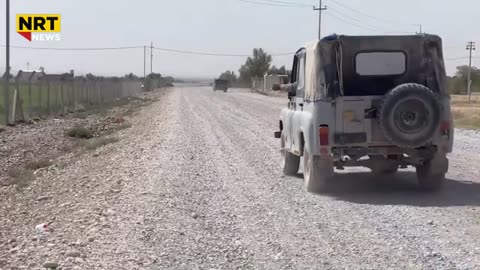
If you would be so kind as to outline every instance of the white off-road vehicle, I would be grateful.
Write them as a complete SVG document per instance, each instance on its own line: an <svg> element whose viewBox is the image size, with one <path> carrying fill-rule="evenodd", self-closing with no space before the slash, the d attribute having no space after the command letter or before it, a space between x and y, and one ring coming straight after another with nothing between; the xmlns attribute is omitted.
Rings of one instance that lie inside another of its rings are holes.
<svg viewBox="0 0 480 270"><path fill-rule="evenodd" d="M334 168L341 170L348 166L360 166L367 167L377 174L393 174L400 168L415 166L420 187L430 190L439 188L445 180L445 175L448 170L448 161L446 154L452 151L454 131L448 93L446 91L446 81L441 38L432 35L392 36L341 36L333 35L307 45L295 53L289 91L289 107L282 110L279 123L280 131L274 133L281 141L281 150L283 157L283 169L285 174L297 174L301 157L304 158L304 179L307 190L316 192L324 189L334 174Z"/></svg>

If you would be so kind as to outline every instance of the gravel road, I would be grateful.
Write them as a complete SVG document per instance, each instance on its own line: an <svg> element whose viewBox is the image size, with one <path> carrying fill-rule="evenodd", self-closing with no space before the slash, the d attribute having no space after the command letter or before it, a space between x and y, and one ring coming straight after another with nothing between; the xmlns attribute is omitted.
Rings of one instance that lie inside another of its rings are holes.
<svg viewBox="0 0 480 270"><path fill-rule="evenodd" d="M474 132L457 130L455 151L451 156L451 167L446 188L443 192L426 194L416 191L414 174L410 171L402 172L380 184L364 170L349 170L350 174L339 173L330 192L320 195L309 194L304 191L302 176L286 177L282 175L278 140L273 138L280 110L287 100L234 89L226 93L213 91L206 87L185 87L167 90L156 103L144 108L130 120L135 126L119 132L120 142L103 147L93 154L88 154L39 173L31 187L20 193L1 192L0 211L0 269L41 269L48 264L64 269L480 269L480 183L479 179L480 135ZM52 230L44 239L35 239L34 225L48 221Z"/></svg>

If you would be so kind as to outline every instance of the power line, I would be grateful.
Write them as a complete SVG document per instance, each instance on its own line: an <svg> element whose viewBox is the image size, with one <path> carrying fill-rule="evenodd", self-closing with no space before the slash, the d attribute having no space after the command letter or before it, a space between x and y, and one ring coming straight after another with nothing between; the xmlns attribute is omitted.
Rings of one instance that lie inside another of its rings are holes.
<svg viewBox="0 0 480 270"><path fill-rule="evenodd" d="M465 45L453 45L451 46L444 46L443 49L450 49L462 47Z"/></svg>
<svg viewBox="0 0 480 270"><path fill-rule="evenodd" d="M230 54L218 53L204 52L192 51L173 49L154 47L155 51L156 50L179 53L188 54L200 55L213 56L233 57L249 57L253 55L249 54ZM294 55L293 51L292 53L287 53L271 54L271 56L283 56Z"/></svg>
<svg viewBox="0 0 480 270"><path fill-rule="evenodd" d="M381 29L377 28L371 25L363 23L361 23L360 19L354 17L337 9L330 6L328 10L332 11L337 14L340 15L343 20L343 21L347 21L345 19L351 20L355 22L352 24L357 24L358 27L358 23L362 24L371 29L378 29L379 31ZM386 33L402 33L404 34L408 33L410 34L415 32L401 31L393 31L389 30L385 31L386 30L381 30L382 31Z"/></svg>
<svg viewBox="0 0 480 270"><path fill-rule="evenodd" d="M46 50L69 51L94 51L115 50L140 49L145 49L146 46L134 46L112 47L103 47L81 48L80 47L74 48L45 47L39 47L17 46L11 46L11 48L21 49L36 50ZM218 53L207 52L193 51L173 49L167 48L153 47L154 50L187 54L202 55L208 56L233 57L248 57L252 54L240 54ZM339 17L332 14L328 13L328 15L352 25L358 27L370 30L375 30L377 29L361 26L363 25L354 24ZM449 61L465 59L469 59L469 56L459 56L461 57L446 58L443 60ZM292 52L290 53L284 53L270 54L273 56L288 56L296 54ZM480 56L472 56L472 59L480 59ZM0 45L0 47L7 47L4 45ZM456 45L451 47L457 47Z"/></svg>
<svg viewBox="0 0 480 270"><path fill-rule="evenodd" d="M252 4L259 5L269 6L280 7L300 8L305 8L308 6L293 4L283 4L277 3L277 1L274 3L253 1L249 0L238 0L238 1ZM311 4L310 6L307 7L311 7ZM280 2L279 0L278 2Z"/></svg>
<svg viewBox="0 0 480 270"><path fill-rule="evenodd" d="M17 49L38 50L44 50L67 51L95 51L116 50L139 49L145 49L146 46L141 46L107 47L100 47L82 48L76 47L78 48L70 48L48 47L39 47L17 46L10 46ZM151 46L152 49L155 50L171 52L187 54L201 55L212 56L237 57L248 57L252 54L239 54L219 53L207 52L193 51L173 49L167 48L163 48ZM295 54L291 52L290 53L286 53L270 54L273 56L286 56ZM5 45L1 45L0 47L5 47Z"/></svg>
<svg viewBox="0 0 480 270"><path fill-rule="evenodd" d="M452 61L456 60L469 59L469 56L465 56L463 57L447 58L443 60L447 61ZM480 57L472 57L472 59L480 59Z"/></svg>
<svg viewBox="0 0 480 270"><path fill-rule="evenodd" d="M113 50L119 50L134 49L143 48L143 46L138 46L118 47L107 47L87 48L68 48L48 47L38 47L18 46L9 46L12 48L21 49L42 50L48 50L69 51L92 51ZM5 47L3 44L1 47Z"/></svg>
<svg viewBox="0 0 480 270"><path fill-rule="evenodd" d="M358 24L358 23L362 24L360 20L335 8L329 7L328 9L341 16L343 20L347 19L355 22L354 23L354 24ZM382 30L383 32L388 33L401 33L405 34L407 33L411 34L415 32L400 31ZM376 27L370 24L363 24L364 26L372 29L376 29L380 30L380 28L376 28Z"/></svg>
<svg viewBox="0 0 480 270"><path fill-rule="evenodd" d="M292 5L297 6L310 7L313 5L309 4L306 4L290 2L285 1L273 0L264 0L262 1L269 2L278 3Z"/></svg>
<svg viewBox="0 0 480 270"><path fill-rule="evenodd" d="M348 21L329 12L326 12L327 15L336 19L343 22L356 27L371 31L376 31L379 29L377 29L362 25Z"/></svg>
<svg viewBox="0 0 480 270"><path fill-rule="evenodd" d="M335 8L330 7L328 8L331 12L332 11L338 14L343 16L344 17L357 22L360 22L360 20L353 17L345 13L341 12Z"/></svg>
<svg viewBox="0 0 480 270"><path fill-rule="evenodd" d="M457 57L453 58L446 58L443 60L447 61L451 61L464 59L468 59L468 57Z"/></svg>
<svg viewBox="0 0 480 270"><path fill-rule="evenodd" d="M338 20L350 25L370 31L381 32L385 34L415 34L414 32L402 31L394 31L387 29L383 29L377 28L373 26L349 21L343 18L352 18L351 20L355 20L355 21L359 22L359 20L354 19L351 17L347 16L343 13L331 8L328 9L332 11L333 11L344 17L340 17L331 13L332 12L330 12L326 14L332 17L333 17Z"/></svg>
<svg viewBox="0 0 480 270"><path fill-rule="evenodd" d="M344 8L354 12L368 18L389 23L392 24L404 25L408 25L408 24L396 22L371 15L361 11L353 8L340 2L337 0L329 0L333 3Z"/></svg>

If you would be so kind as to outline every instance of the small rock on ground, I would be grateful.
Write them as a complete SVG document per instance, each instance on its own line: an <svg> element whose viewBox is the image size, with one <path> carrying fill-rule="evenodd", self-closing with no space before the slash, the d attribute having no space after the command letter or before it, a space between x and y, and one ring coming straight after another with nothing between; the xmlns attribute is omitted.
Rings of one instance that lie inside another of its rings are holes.
<svg viewBox="0 0 480 270"><path fill-rule="evenodd" d="M81 253L80 252L75 250L70 250L72 251L68 251L65 255L65 256L70 257L80 257L81 255Z"/></svg>
<svg viewBox="0 0 480 270"><path fill-rule="evenodd" d="M47 261L48 262L44 262L42 265L43 268L52 269L57 269L59 266L59 264L55 262Z"/></svg>

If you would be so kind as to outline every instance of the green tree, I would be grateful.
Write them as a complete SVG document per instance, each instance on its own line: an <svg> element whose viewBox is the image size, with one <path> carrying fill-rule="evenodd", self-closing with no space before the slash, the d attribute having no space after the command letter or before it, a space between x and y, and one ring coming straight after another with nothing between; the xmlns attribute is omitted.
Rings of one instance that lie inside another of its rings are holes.
<svg viewBox="0 0 480 270"><path fill-rule="evenodd" d="M95 80L97 77L94 75L90 73L89 73L85 75L86 79L89 80Z"/></svg>
<svg viewBox="0 0 480 270"><path fill-rule="evenodd" d="M127 75L126 73L125 78L131 80L138 79L138 76L134 75L136 74L130 73L128 74Z"/></svg>
<svg viewBox="0 0 480 270"><path fill-rule="evenodd" d="M254 48L252 57L248 57L244 65L243 64L239 70L240 80L245 81L250 81L251 78L258 77L262 77L269 71L271 62L272 62L272 57L265 52L262 48Z"/></svg>
<svg viewBox="0 0 480 270"><path fill-rule="evenodd" d="M274 65L273 65L268 72L268 74L275 75L288 75L288 71L286 70L285 66L280 66L282 67L278 68Z"/></svg>
<svg viewBox="0 0 480 270"><path fill-rule="evenodd" d="M448 77L448 90L450 94L466 94L467 92L468 65L457 66L457 70L455 76L451 77ZM480 91L480 70L476 67L472 66L471 73L471 80L472 82L471 87L472 91Z"/></svg>
<svg viewBox="0 0 480 270"><path fill-rule="evenodd" d="M219 76L219 79L227 80L233 83L237 81L237 76L234 71L228 71L228 70L224 72Z"/></svg>

